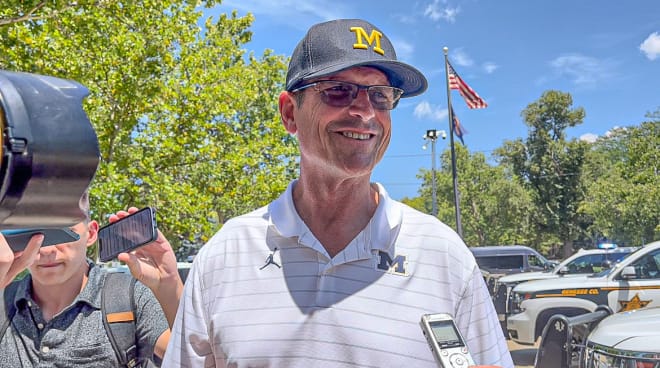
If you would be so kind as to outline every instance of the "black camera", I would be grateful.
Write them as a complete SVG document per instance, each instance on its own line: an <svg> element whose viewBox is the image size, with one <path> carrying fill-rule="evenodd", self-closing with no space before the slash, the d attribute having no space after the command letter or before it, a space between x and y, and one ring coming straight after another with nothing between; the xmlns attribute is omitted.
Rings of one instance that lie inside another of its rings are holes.
<svg viewBox="0 0 660 368"><path fill-rule="evenodd" d="M86 215L79 203L83 193L88 187L95 174L100 158L97 136L82 106L82 101L89 93L87 88L76 82L48 76L0 70L0 128L2 132L2 145L0 149L0 229L66 227L80 222Z"/></svg>

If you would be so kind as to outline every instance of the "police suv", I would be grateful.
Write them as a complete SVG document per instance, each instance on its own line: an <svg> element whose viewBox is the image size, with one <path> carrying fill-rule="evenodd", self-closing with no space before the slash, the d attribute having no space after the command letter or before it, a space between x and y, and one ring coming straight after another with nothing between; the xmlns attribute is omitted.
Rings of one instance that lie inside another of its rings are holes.
<svg viewBox="0 0 660 368"><path fill-rule="evenodd" d="M653 368L660 367L660 307L637 310L614 314L600 321L587 337L580 367L585 368L620 367Z"/></svg>
<svg viewBox="0 0 660 368"><path fill-rule="evenodd" d="M496 246L482 246L470 247L470 251L472 252L479 267L490 292L493 296L495 281L502 276L511 274L534 271L550 270L558 264L554 261L549 261L535 250L529 247L521 245L498 245Z"/></svg>
<svg viewBox="0 0 660 368"><path fill-rule="evenodd" d="M509 312L513 313L506 320L507 331L512 340L522 344L534 344L548 321L554 314L562 314L569 317L594 311L598 305L607 305L615 312L627 311L636 309L660 306L660 240L640 248L609 269L593 275L530 281L519 284L512 289Z"/></svg>
<svg viewBox="0 0 660 368"><path fill-rule="evenodd" d="M534 280L577 276L597 273L609 268L638 248L634 247L619 247L611 243L604 243L598 245L597 249L581 249L577 252L563 261L557 266L550 270L539 272L531 272L514 274L503 276L495 281L493 293L493 301L500 320L505 321L507 315L511 313L506 306L510 305L508 302L512 296L511 292L515 286L523 282Z"/></svg>

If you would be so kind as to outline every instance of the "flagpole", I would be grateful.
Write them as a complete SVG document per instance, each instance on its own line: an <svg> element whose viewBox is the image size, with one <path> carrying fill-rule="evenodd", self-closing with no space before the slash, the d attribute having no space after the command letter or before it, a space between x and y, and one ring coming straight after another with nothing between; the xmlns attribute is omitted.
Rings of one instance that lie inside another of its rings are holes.
<svg viewBox="0 0 660 368"><path fill-rule="evenodd" d="M443 47L445 62L447 95L448 105L449 128L450 132L450 145L451 153L452 175L453 181L454 199L456 222L456 230L461 239L463 236L460 209L460 197L458 187L458 183L456 165L456 160L454 144L454 137L453 110L451 107L451 96L449 82L448 53L448 47Z"/></svg>

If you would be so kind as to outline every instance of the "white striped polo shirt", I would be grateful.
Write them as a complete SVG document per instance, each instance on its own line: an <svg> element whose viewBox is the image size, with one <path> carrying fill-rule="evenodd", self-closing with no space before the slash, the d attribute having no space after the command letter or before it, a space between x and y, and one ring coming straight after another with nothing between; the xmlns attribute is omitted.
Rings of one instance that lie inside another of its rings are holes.
<svg viewBox="0 0 660 368"><path fill-rule="evenodd" d="M170 367L437 367L419 326L421 314L447 312L453 315L475 361L480 364L495 364L507 368L513 365L488 292L471 253L455 232L432 216L424 214L389 198L385 190L379 185L380 200L376 212L368 225L346 248L332 259L297 214L292 199L293 181L283 195L266 207L228 221L197 255L187 280L163 366Z"/></svg>

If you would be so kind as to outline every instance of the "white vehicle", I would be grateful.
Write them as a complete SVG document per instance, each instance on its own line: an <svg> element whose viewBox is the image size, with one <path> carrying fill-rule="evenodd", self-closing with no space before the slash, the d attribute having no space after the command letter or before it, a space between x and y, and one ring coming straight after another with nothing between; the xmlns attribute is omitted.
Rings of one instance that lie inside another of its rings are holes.
<svg viewBox="0 0 660 368"><path fill-rule="evenodd" d="M571 277L601 272L615 264L638 248L636 247L618 247L612 244L605 244L596 249L581 249L552 269L547 271L519 273L503 276L495 281L493 296L493 301L500 320L505 321L507 315L511 314L510 307L510 303L511 293L514 287L520 283L527 281L562 277Z"/></svg>
<svg viewBox="0 0 660 368"><path fill-rule="evenodd" d="M534 249L527 246L519 245L493 245L489 246L474 246L469 248L473 254L490 292L493 296L495 280L505 275L525 272L549 270L556 266L557 262L548 260Z"/></svg>
<svg viewBox="0 0 660 368"><path fill-rule="evenodd" d="M614 314L600 321L589 335L586 341L586 346L580 366L586 368L621 367L654 368L660 367L660 308L654 308L644 309Z"/></svg>
<svg viewBox="0 0 660 368"><path fill-rule="evenodd" d="M594 311L598 305L607 305L615 312L660 306L660 241L656 241L637 250L611 268L594 275L531 281L521 283L514 287L511 296L511 313L506 322L508 335L515 341L522 344L534 344L548 321L554 314L562 314L569 317Z"/></svg>

